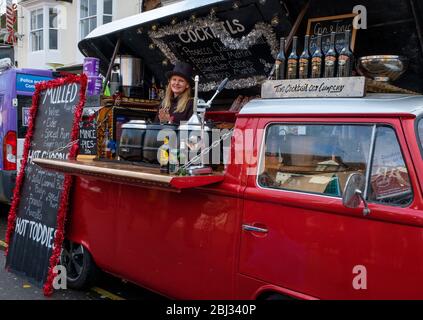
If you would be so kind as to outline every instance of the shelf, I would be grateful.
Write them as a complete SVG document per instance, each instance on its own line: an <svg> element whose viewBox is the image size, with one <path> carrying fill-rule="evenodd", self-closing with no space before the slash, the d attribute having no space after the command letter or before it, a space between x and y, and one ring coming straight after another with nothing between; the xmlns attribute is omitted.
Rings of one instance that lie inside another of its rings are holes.
<svg viewBox="0 0 423 320"><path fill-rule="evenodd" d="M123 98L118 102L111 98L107 99L103 99L101 103L105 106L109 106L122 107L131 108L142 109L143 111L156 112L160 104L160 101L153 100L149 100L130 98Z"/></svg>
<svg viewBox="0 0 423 320"><path fill-rule="evenodd" d="M215 173L210 175L192 176L178 176L160 173L160 169L119 163L118 161L114 162L108 161L70 161L39 159L34 159L33 162L37 165L43 168L77 176L92 177L111 182L126 184L142 187L158 188L165 189L179 193L182 189L186 189L205 186L220 182L224 180L224 175L220 173Z"/></svg>

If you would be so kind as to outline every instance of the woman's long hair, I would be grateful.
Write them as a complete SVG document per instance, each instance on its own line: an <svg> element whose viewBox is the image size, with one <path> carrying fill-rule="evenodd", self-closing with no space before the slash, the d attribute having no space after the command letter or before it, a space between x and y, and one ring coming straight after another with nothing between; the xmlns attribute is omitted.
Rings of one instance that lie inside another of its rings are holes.
<svg viewBox="0 0 423 320"><path fill-rule="evenodd" d="M189 86L179 97L177 106L175 112L179 113L184 112L186 107L188 103L191 98L191 87ZM165 97L163 101L162 107L163 107L168 110L170 110L172 99L174 98L173 93L171 89L171 85L170 80L168 85L167 85Z"/></svg>

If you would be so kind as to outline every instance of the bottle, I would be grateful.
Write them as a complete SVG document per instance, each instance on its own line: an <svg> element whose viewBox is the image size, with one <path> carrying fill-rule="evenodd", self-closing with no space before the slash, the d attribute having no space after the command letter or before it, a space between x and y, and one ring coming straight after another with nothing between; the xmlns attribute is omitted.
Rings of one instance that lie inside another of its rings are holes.
<svg viewBox="0 0 423 320"><path fill-rule="evenodd" d="M116 155L116 143L115 141L110 139L107 144L106 153L107 158L109 159L113 159Z"/></svg>
<svg viewBox="0 0 423 320"><path fill-rule="evenodd" d="M188 152L185 141L181 141L180 144L179 155L178 160L179 158L179 165L178 174L181 175L186 175L186 168L184 167L188 162Z"/></svg>
<svg viewBox="0 0 423 320"><path fill-rule="evenodd" d="M169 173L174 174L178 172L179 168L179 152L178 148L171 148L169 152Z"/></svg>
<svg viewBox="0 0 423 320"><path fill-rule="evenodd" d="M149 99L152 100L156 100L158 97L158 92L157 87L155 82L155 78L153 75L151 86L149 92Z"/></svg>
<svg viewBox="0 0 423 320"><path fill-rule="evenodd" d="M276 69L276 63L275 63L272 68L268 76L268 80L274 80L275 77L274 76Z"/></svg>
<svg viewBox="0 0 423 320"><path fill-rule="evenodd" d="M309 35L305 35L304 45L304 49L300 57L299 62L299 78L301 79L305 79L309 77L310 61L309 42Z"/></svg>
<svg viewBox="0 0 423 320"><path fill-rule="evenodd" d="M158 98L161 100L163 100L165 96L165 91L164 87L162 83L160 83L160 87L158 89Z"/></svg>
<svg viewBox="0 0 423 320"><path fill-rule="evenodd" d="M115 65L111 74L110 89L111 96L117 92L120 92L121 84L120 72L118 66L119 65Z"/></svg>
<svg viewBox="0 0 423 320"><path fill-rule="evenodd" d="M316 49L313 54L312 56L311 71L311 77L314 78L321 78L322 76L324 57L323 53L322 52L322 37L320 33L317 37L316 45L317 45Z"/></svg>
<svg viewBox="0 0 423 320"><path fill-rule="evenodd" d="M102 155L105 159L106 158L108 157L106 156L108 149L107 151L108 141L108 135L106 130L104 133L103 140L102 151Z"/></svg>
<svg viewBox="0 0 423 320"><path fill-rule="evenodd" d="M331 78L336 76L337 55L335 47L336 33L331 31L330 47L325 56L324 62L325 60L324 77L327 78Z"/></svg>
<svg viewBox="0 0 423 320"><path fill-rule="evenodd" d="M350 48L351 38L351 32L352 31L348 30L345 33L345 41L344 46L340 52L339 54L338 63L338 71L337 76L340 77L351 77L352 75L353 68L354 62L354 56Z"/></svg>
<svg viewBox="0 0 423 320"><path fill-rule="evenodd" d="M179 161L180 166L185 166L188 161L188 151L186 146L186 142L185 141L181 141L180 144Z"/></svg>
<svg viewBox="0 0 423 320"><path fill-rule="evenodd" d="M280 50L277 56L275 64L276 68L275 73L276 77L275 78L276 80L280 80L285 79L285 67L286 63L285 48L285 39L283 36L280 40Z"/></svg>
<svg viewBox="0 0 423 320"><path fill-rule="evenodd" d="M160 157L159 161L160 165L160 172L168 174L169 172L169 164L170 166L169 159L169 137L166 137L165 136L163 145L160 148Z"/></svg>
<svg viewBox="0 0 423 320"><path fill-rule="evenodd" d="M298 60L297 49L298 37L294 35L293 40L292 50L288 58L287 66L287 79L297 79L298 75Z"/></svg>

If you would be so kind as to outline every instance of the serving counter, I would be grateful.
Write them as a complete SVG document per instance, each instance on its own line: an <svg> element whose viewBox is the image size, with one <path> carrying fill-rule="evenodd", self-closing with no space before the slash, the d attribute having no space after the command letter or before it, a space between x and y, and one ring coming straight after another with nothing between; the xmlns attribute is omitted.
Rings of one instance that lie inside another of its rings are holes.
<svg viewBox="0 0 423 320"><path fill-rule="evenodd" d="M170 191L179 192L184 189L199 187L208 185L220 182L224 180L224 174L217 172L209 175L187 176L180 176L162 173L159 168L154 168L121 163L110 161L98 161L94 160L88 161L83 161L77 160L73 161L38 159L32 161L37 165L43 168L67 174L78 176L93 177L101 180L144 187L165 189Z"/></svg>

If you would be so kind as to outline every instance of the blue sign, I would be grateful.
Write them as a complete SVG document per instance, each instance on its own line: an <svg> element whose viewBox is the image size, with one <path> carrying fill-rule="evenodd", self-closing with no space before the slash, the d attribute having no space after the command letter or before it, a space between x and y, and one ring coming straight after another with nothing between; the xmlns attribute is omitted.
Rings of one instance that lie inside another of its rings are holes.
<svg viewBox="0 0 423 320"><path fill-rule="evenodd" d="M28 107L23 107L22 110L22 126L27 127L29 126L30 110L30 108Z"/></svg>
<svg viewBox="0 0 423 320"><path fill-rule="evenodd" d="M40 82L52 80L52 78L48 77L38 76L26 74L19 74L19 72L16 76L16 89L17 91L26 92L31 92L31 93L35 91L35 85Z"/></svg>

